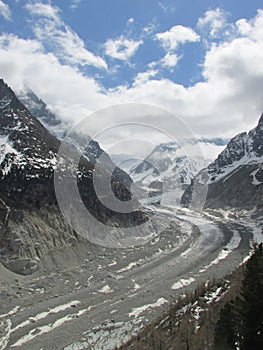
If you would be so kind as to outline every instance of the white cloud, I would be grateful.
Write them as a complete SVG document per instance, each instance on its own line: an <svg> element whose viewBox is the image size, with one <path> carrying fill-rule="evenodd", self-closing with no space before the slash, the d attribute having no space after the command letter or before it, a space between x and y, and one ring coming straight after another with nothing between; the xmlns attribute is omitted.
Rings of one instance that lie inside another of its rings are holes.
<svg viewBox="0 0 263 350"><path fill-rule="evenodd" d="M175 26L174 26L169 30L165 32L156 34L156 40L157 38L161 42L163 46L168 52L176 50L179 44L183 44L187 42L195 42L200 40L200 38L198 34L191 28L182 26L183 25L177 25Z"/></svg>
<svg viewBox="0 0 263 350"><path fill-rule="evenodd" d="M59 9L56 7L49 4L44 4L40 2L32 4L26 4L25 7L31 14L32 15L42 16L55 20L57 23L61 23L59 16Z"/></svg>
<svg viewBox="0 0 263 350"><path fill-rule="evenodd" d="M100 57L96 56L91 52L85 48L85 44L81 38L67 25L63 22L59 16L59 9L49 4L36 3L34 4L27 4L26 9L34 16L40 17L34 23L33 29L36 37L42 44L46 50L53 53L62 61L70 64L83 66L88 65L92 65L98 68L102 68L107 69L107 63Z"/></svg>
<svg viewBox="0 0 263 350"><path fill-rule="evenodd" d="M3 34L0 38L0 74L14 89L19 89L25 83L43 99L62 115L66 120L77 121L88 115L88 113L110 105L127 102L140 102L162 107L166 110L182 118L191 128L197 136L219 136L230 137L239 132L249 129L254 126L263 109L262 89L263 83L263 40L262 36L263 12L260 10L255 18L248 20L240 20L233 25L236 29L236 37L224 42L215 43L207 49L203 67L204 80L189 87L174 83L170 80L157 77L156 65L153 63L148 71L139 73L132 86L120 86L115 89L106 90L101 87L95 79L83 76L78 69L61 63L53 53L46 51L42 41L36 40L25 40L15 36ZM168 130L173 127L173 117L169 119L157 119L158 125ZM149 124L156 123L156 116L141 117L140 122ZM92 124L90 126L92 135Z"/></svg>
<svg viewBox="0 0 263 350"><path fill-rule="evenodd" d="M124 36L120 36L119 38L114 40L109 38L105 44L105 54L113 58L125 61L128 60L135 54L139 47L143 42L142 40L137 41L125 38Z"/></svg>
<svg viewBox="0 0 263 350"><path fill-rule="evenodd" d="M157 18L154 18L153 20L146 25L143 29L144 36L145 35L147 36L152 34L157 30L155 29L159 26Z"/></svg>
<svg viewBox="0 0 263 350"><path fill-rule="evenodd" d="M176 66L180 58L177 54L175 54L168 52L163 58L161 61L161 64L165 67L172 68Z"/></svg>
<svg viewBox="0 0 263 350"><path fill-rule="evenodd" d="M147 72L142 72L138 73L138 74L135 79L134 82L133 86L141 86L141 84L146 83L151 78L155 76L158 72L158 70L150 69L152 70L145 71Z"/></svg>
<svg viewBox="0 0 263 350"><path fill-rule="evenodd" d="M74 10L74 9L78 8L78 7L82 1L83 0L72 0L72 5L71 3L70 8Z"/></svg>
<svg viewBox="0 0 263 350"><path fill-rule="evenodd" d="M255 18L246 22L242 20L242 35L226 42L222 42L212 45L207 51L203 67L204 81L186 88L167 79L138 79L132 87L120 87L114 91L115 97L118 96L121 102L134 101L148 103L159 106L181 117L191 127L197 136L219 136L230 137L239 132L250 129L254 126L263 110L262 88L263 84L263 40L262 36L263 12L260 10ZM163 126L169 130L169 121L162 120ZM239 20L236 25L237 30L241 30ZM247 29L244 32L244 24ZM152 63L151 67L156 66Z"/></svg>
<svg viewBox="0 0 263 350"><path fill-rule="evenodd" d="M204 16L198 19L197 26L199 29L208 31L208 35L211 37L217 37L220 33L221 35L221 30L225 27L227 23L226 19L227 15L226 12L219 8L214 9L216 10L208 10L206 11Z"/></svg>
<svg viewBox="0 0 263 350"><path fill-rule="evenodd" d="M44 52L40 43L35 40L25 40L13 35L2 35L0 38L0 74L11 87L17 91L23 88L24 84L28 86L38 95L57 111L64 119L73 123L88 115L92 111L105 106L109 104L107 96L102 92L102 88L94 79L83 76L78 70L66 65L61 64L53 54Z"/></svg>
<svg viewBox="0 0 263 350"><path fill-rule="evenodd" d="M250 20L245 19L241 19L236 22L237 29L240 35L246 37L251 38L249 39L259 41L263 40L263 10L258 10L256 15L254 19Z"/></svg>
<svg viewBox="0 0 263 350"><path fill-rule="evenodd" d="M132 17L128 19L128 24L131 24L135 22L133 21L135 21L133 17Z"/></svg>
<svg viewBox="0 0 263 350"><path fill-rule="evenodd" d="M0 15L1 15L7 20L11 20L11 12L8 5L1 0L0 1Z"/></svg>

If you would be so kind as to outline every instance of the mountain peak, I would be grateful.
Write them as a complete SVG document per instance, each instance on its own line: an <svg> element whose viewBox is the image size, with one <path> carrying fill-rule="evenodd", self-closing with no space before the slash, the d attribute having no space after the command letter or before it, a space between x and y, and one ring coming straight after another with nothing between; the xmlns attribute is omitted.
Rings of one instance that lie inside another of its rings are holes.
<svg viewBox="0 0 263 350"><path fill-rule="evenodd" d="M263 113L262 113L258 123L258 126L263 126Z"/></svg>
<svg viewBox="0 0 263 350"><path fill-rule="evenodd" d="M50 129L59 125L62 126L62 122L58 116L51 111L51 110L42 99L37 96L30 88L26 87L23 90L19 91L17 95L19 99L26 107L31 113L33 115L44 124L44 126Z"/></svg>
<svg viewBox="0 0 263 350"><path fill-rule="evenodd" d="M0 79L0 108L3 108L11 103L11 102L15 97L15 95L9 86L5 83L3 79Z"/></svg>

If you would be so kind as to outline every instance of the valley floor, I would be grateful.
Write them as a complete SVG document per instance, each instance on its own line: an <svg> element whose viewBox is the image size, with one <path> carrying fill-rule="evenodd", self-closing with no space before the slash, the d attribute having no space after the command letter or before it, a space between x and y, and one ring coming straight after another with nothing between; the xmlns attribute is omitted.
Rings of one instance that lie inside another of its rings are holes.
<svg viewBox="0 0 263 350"><path fill-rule="evenodd" d="M247 259L253 239L262 240L261 228L251 221L235 218L223 213L209 211L201 215L185 210L168 207L157 210L164 215L169 215L178 223L176 227L168 229L152 241L142 246L118 250L93 246L85 251L86 257L81 266L71 258L71 265L66 268L61 268L55 259L33 275L24 277L13 274L0 265L1 284L0 289L0 349L50 350L61 349L68 350L85 349L100 350L113 349L125 342L168 309L169 305L186 293L190 293L203 283L215 278L220 279L232 272ZM84 247L76 247L76 252Z"/></svg>

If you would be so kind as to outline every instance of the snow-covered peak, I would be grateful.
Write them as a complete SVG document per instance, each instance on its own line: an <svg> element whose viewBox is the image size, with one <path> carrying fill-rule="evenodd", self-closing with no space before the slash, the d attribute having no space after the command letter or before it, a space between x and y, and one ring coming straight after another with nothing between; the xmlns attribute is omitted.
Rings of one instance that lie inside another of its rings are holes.
<svg viewBox="0 0 263 350"><path fill-rule="evenodd" d="M185 187L190 184L195 175L202 169L208 166L215 156L222 151L223 147L215 144L211 140L201 141L189 139L187 140L180 140L180 144L177 142L163 143L155 147L149 156L142 162L131 169L130 174L134 182L139 186L149 191L151 196L158 197L160 193L164 192L166 193L170 192L180 197ZM173 194L173 201L175 197Z"/></svg>
<svg viewBox="0 0 263 350"><path fill-rule="evenodd" d="M36 118L40 120L47 125L51 127L56 125L61 124L61 120L58 116L54 114L44 101L37 96L32 90L25 86L24 90L19 91L17 95L18 98Z"/></svg>
<svg viewBox="0 0 263 350"><path fill-rule="evenodd" d="M240 166L247 164L260 163L263 161L263 115L262 115L256 128L252 129L249 133L244 132L239 134L232 138L226 147L219 155L215 161L209 165L208 170L209 178L209 182L213 183L218 181L227 175Z"/></svg>
<svg viewBox="0 0 263 350"><path fill-rule="evenodd" d="M38 169L49 168L53 169L55 164L55 154L60 142L46 130L30 113L25 107L16 97L14 93L3 80L0 80L0 104L2 107L0 110L0 175L3 179L14 167L18 169L33 168L38 172Z"/></svg>

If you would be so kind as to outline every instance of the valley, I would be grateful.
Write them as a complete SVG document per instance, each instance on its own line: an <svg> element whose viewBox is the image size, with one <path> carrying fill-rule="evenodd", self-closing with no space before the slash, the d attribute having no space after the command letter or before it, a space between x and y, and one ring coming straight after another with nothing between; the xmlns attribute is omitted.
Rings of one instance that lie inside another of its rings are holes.
<svg viewBox="0 0 263 350"><path fill-rule="evenodd" d="M262 166L263 114L254 130L234 136L215 160L206 167L199 157L190 159L176 143L162 144L156 148L153 154L128 174L114 163L97 141L90 138L88 128L72 129L62 140L60 131L57 135L53 127L61 126L54 114L48 114L44 102L31 94L25 100L28 106L23 105L8 85L0 79L0 134L1 138L0 203L0 349L45 350L55 349L72 350L112 350L126 342L162 315L174 303L192 293L200 286L225 277L242 265L248 259L254 242L262 242L262 199L263 191ZM156 191L146 198L144 194L145 188ZM129 201L133 204L128 211L121 211ZM200 147L191 140L184 147ZM94 183L99 178L109 182ZM116 197L119 206L112 205Z"/></svg>
<svg viewBox="0 0 263 350"><path fill-rule="evenodd" d="M32 349L111 349L127 340L165 310L172 301L188 291L192 291L202 282L225 276L241 264L249 253L252 238L259 240L263 238L260 226L258 227L251 221L236 219L232 214L215 211L204 212L201 216L188 210L167 207L157 209L165 215L173 216L171 227L163 232L160 237L142 246L118 250L110 249L94 246L86 254L86 258L82 264L76 264L63 269L58 266L52 273L43 270L25 278L15 277L7 270L0 272L9 277L1 286L1 302L0 321L2 338L1 349L7 348Z"/></svg>

